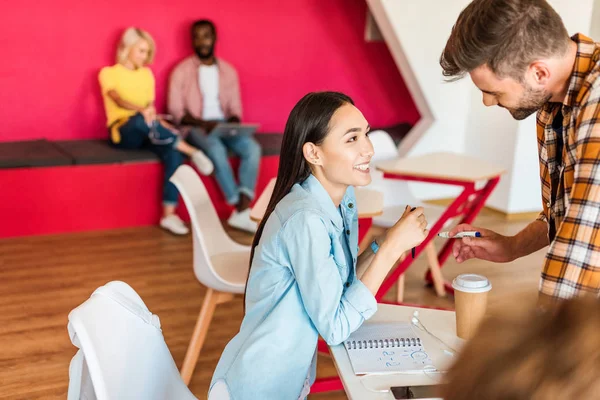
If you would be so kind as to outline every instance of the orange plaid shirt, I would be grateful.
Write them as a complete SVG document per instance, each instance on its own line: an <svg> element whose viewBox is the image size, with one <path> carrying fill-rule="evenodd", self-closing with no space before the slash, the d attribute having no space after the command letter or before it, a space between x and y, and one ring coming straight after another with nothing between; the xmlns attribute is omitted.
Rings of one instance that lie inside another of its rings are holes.
<svg viewBox="0 0 600 400"><path fill-rule="evenodd" d="M547 222L550 246L547 253L539 287L541 293L556 298L569 298L586 291L600 297L600 44L581 34L577 34L572 38L578 45L577 54L566 97L562 103L548 103L537 113L537 131L543 204L543 210L538 219ZM562 128L562 146L557 134Z"/></svg>

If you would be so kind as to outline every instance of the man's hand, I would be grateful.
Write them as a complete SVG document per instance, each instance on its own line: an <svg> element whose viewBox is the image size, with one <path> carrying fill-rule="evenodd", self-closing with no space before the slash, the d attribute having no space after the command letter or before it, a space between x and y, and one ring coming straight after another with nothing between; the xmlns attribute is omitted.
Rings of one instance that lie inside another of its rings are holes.
<svg viewBox="0 0 600 400"><path fill-rule="evenodd" d="M455 239L453 246L453 254L457 262L461 263L472 258L476 258L489 261L502 263L512 261L516 259L514 237L504 236L492 231L485 229L477 228L467 224L461 224L450 230L450 238L460 232L467 231L477 231L481 233L482 237L478 238L468 237L460 239Z"/></svg>
<svg viewBox="0 0 600 400"><path fill-rule="evenodd" d="M186 111L181 121L181 125L196 126L202 128L207 135L218 125L219 121L213 121L197 119L190 114Z"/></svg>

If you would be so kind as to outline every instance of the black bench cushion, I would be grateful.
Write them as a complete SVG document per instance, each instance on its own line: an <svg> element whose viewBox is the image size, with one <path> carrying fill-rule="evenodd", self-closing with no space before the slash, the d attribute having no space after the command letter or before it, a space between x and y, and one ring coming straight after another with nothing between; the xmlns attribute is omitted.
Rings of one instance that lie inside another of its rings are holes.
<svg viewBox="0 0 600 400"><path fill-rule="evenodd" d="M57 141L53 143L65 153L71 155L76 165L104 164L130 162L157 161L159 160L155 154L148 150L143 149L135 150L123 150L110 145L107 140L70 140L68 141Z"/></svg>
<svg viewBox="0 0 600 400"><path fill-rule="evenodd" d="M44 139L39 140L14 142L6 142L0 143L0 168L19 168L34 167L61 166L73 164L73 159L59 149L50 142Z"/></svg>
<svg viewBox="0 0 600 400"><path fill-rule="evenodd" d="M133 162L158 161L158 157L148 150L121 150L110 145L107 140L74 140L50 142L45 140L0 143L0 168L45 167L50 166L103 164ZM263 156L270 156L279 155L283 137L281 133L259 133L254 136L261 147ZM397 144L406 136L411 128L410 124L403 123L382 129L389 133Z"/></svg>
<svg viewBox="0 0 600 400"><path fill-rule="evenodd" d="M63 152L70 155L73 159L74 164L82 165L148 161L159 161L158 157L150 151L145 149L135 150L124 150L113 147L105 140L71 140L69 141L58 141L53 143ZM282 136L281 134L258 134L254 136L262 149L262 154L266 156L279 154Z"/></svg>

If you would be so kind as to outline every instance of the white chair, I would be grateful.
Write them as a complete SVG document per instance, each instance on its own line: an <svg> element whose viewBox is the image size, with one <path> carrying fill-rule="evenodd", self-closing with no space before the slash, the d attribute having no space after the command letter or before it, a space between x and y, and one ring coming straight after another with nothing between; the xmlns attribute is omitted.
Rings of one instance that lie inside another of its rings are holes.
<svg viewBox="0 0 600 400"><path fill-rule="evenodd" d="M151 313L137 293L125 282L113 281L97 289L88 300L70 312L69 317L68 330L72 343L80 349L70 362L69 377L68 400L94 400L135 399L158 400L176 399L187 400L196 399L181 378L162 334L159 318Z"/></svg>
<svg viewBox="0 0 600 400"><path fill-rule="evenodd" d="M189 165L181 165L169 180L179 189L191 219L193 238L193 264L195 275L200 282L207 287L207 290L181 370L181 375L185 383L189 384L209 327L216 305L233 300L235 294L242 294L245 289L249 265L250 247L239 244L232 240L224 230L204 185L196 172Z"/></svg>
<svg viewBox="0 0 600 400"><path fill-rule="evenodd" d="M395 179L383 179L383 172L371 168L372 183L367 188L383 192L383 214L373 218L373 226L388 228L394 225L403 214L406 206L423 207L430 227L434 225L444 212L444 208L424 203L417 199L410 190L407 181ZM397 147L390 135L386 131L377 130L370 133L370 139L374 148L374 155L371 163L375 165L379 162L399 158ZM432 240L425 248L425 252L432 275L436 292L440 296L445 296L444 280L440 270L435 247ZM402 303L404 288L404 273L398 279L397 301Z"/></svg>

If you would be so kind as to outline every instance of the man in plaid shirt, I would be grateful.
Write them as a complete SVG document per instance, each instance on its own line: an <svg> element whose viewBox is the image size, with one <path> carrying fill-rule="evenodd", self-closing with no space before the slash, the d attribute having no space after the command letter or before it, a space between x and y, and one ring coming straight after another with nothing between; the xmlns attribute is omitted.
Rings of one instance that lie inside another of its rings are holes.
<svg viewBox="0 0 600 400"><path fill-rule="evenodd" d="M484 105L505 107L515 119L522 120L537 111L537 132L543 204L543 211L538 218L515 236L504 236L491 231L463 224L453 229L452 233L475 230L482 232L483 238L468 238L454 241L453 253L459 263L474 257L495 262L508 262L549 246L542 272L539 288L541 303L562 298L569 298L585 292L600 297L600 44L581 34L569 37L560 17L545 0L475 0L460 14L440 59L444 75L454 81L469 73L474 84L482 91Z"/></svg>

